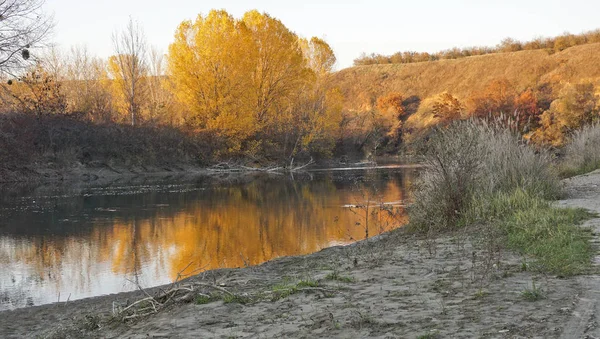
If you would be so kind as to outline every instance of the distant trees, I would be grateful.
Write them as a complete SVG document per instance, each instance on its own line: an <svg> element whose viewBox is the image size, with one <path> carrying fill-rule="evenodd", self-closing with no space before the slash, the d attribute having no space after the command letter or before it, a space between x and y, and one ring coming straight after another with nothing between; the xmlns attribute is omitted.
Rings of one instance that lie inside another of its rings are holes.
<svg viewBox="0 0 600 339"><path fill-rule="evenodd" d="M13 73L16 69L21 69L26 65L26 61L31 58L30 49L38 47L42 43L52 27L52 18L44 14L42 8L45 0L4 0L0 2L0 74L5 73Z"/></svg>
<svg viewBox="0 0 600 339"><path fill-rule="evenodd" d="M557 98L553 101L549 109L542 114L540 118L540 128L535 131L532 136L532 140L541 144L549 144L554 146L558 146L563 144L570 133L586 124L595 123L600 120L600 110L598 106L600 99L597 95L595 87L592 83L580 83L578 84L569 84L564 87Z"/></svg>
<svg viewBox="0 0 600 339"><path fill-rule="evenodd" d="M553 38L537 38L527 42L521 42L511 38L506 38L499 43L496 47L476 47L458 48L456 47L434 53L420 52L400 52L387 56L379 54L372 54L368 55L364 53L353 62L355 66L378 64L400 64L432 61L446 59L455 59L486 54L516 52L523 50L546 50L552 53L559 52L567 48L580 45L600 42L600 29L576 35L567 33Z"/></svg>
<svg viewBox="0 0 600 339"><path fill-rule="evenodd" d="M67 96L69 105L71 111L81 115L92 121L101 122L109 122L114 118L113 109L113 101L112 94L106 61L90 55L86 47L82 46L75 46L70 49L65 61L66 67L66 73L63 87Z"/></svg>
<svg viewBox="0 0 600 339"><path fill-rule="evenodd" d="M517 94L513 86L508 79L497 79L489 82L483 90L474 92L468 100L470 110L474 116L481 117L486 117L490 115L501 113L511 113L514 109L514 101Z"/></svg>
<svg viewBox="0 0 600 339"><path fill-rule="evenodd" d="M113 34L113 46L115 55L109 58L109 71L113 78L118 94L122 95L126 112L130 115L131 126L135 125L136 119L139 114L146 90L145 78L147 74L147 45L142 28L130 18L130 19L124 31Z"/></svg>

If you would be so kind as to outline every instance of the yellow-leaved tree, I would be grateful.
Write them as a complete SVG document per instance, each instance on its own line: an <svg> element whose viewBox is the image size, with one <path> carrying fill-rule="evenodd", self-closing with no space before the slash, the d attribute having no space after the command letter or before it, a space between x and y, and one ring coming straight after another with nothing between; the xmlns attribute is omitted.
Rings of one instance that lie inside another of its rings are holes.
<svg viewBox="0 0 600 339"><path fill-rule="evenodd" d="M267 124L276 124L282 111L280 107L291 99L299 90L310 75L305 65L304 60L297 36L278 20L271 17L267 14L254 10L246 13L241 21L250 30L253 45L247 56L252 59L252 98L254 102L257 122Z"/></svg>
<svg viewBox="0 0 600 339"><path fill-rule="evenodd" d="M169 46L168 63L168 72L173 84L176 97L188 110L187 122L196 132L209 133L213 140L220 143L219 149L232 154L262 155L279 157L295 153L300 140L305 146L302 150L309 150L309 145L315 145L327 129L339 123L328 103L337 110L339 105L332 103L333 92L328 94L323 81L335 62L333 51L324 41L314 38L309 42L301 39L278 20L265 13L249 10L239 21L223 10L213 10L207 16L200 15L193 21L184 21L177 30L174 42ZM322 145L335 145L330 141L318 143Z"/></svg>
<svg viewBox="0 0 600 339"><path fill-rule="evenodd" d="M336 60L335 54L331 48L324 40L314 37L310 39L299 39L299 43L306 65L310 71L309 81L305 82L297 102L294 119L292 135L297 136L293 146L291 156L299 152L322 155L330 155L335 145L336 141L340 139L340 126L342 119L343 96L337 88L333 88L329 82L329 78Z"/></svg>
<svg viewBox="0 0 600 339"><path fill-rule="evenodd" d="M254 113L249 109L252 63L248 55L252 50L252 39L250 33L246 27L223 10L213 10L206 16L199 15L194 22L185 20L177 29L174 42L169 46L168 63L168 71L175 87L176 96L189 110L188 122L198 131L209 131L224 139L230 151L238 151L246 139L253 134L256 126Z"/></svg>

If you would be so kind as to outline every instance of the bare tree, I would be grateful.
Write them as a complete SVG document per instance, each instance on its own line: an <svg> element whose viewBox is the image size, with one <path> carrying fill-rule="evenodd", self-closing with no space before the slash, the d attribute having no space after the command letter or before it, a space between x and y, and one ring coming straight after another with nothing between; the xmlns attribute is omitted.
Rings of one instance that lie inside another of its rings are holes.
<svg viewBox="0 0 600 339"><path fill-rule="evenodd" d="M42 55L40 62L44 70L53 76L57 81L61 81L65 80L66 76L67 66L67 58L64 54L57 46L53 45Z"/></svg>
<svg viewBox="0 0 600 339"><path fill-rule="evenodd" d="M173 93L168 90L168 79L166 76L164 53L160 50L154 47L151 47L149 55L149 74L147 83L149 94L149 109L151 118L154 122L165 123L167 118L172 118L172 114L169 114L169 108L173 100Z"/></svg>
<svg viewBox="0 0 600 339"><path fill-rule="evenodd" d="M145 36L141 27L130 18L129 23L123 32L113 34L113 45L115 53L114 61L117 67L113 67L113 75L120 80L123 93L127 102L127 110L131 117L131 124L135 126L136 117L139 113L141 102L145 94L145 86L144 82L148 68L146 59L147 47Z"/></svg>
<svg viewBox="0 0 600 339"><path fill-rule="evenodd" d="M42 7L45 1L43 0L0 0L0 73L10 73L25 66L25 61L30 59L30 49L37 47L41 44L53 26L53 18L44 14Z"/></svg>

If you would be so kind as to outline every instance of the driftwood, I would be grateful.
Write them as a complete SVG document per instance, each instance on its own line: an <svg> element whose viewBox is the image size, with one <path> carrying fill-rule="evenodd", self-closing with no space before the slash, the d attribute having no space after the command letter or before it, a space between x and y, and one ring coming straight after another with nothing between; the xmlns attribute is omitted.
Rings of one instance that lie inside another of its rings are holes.
<svg viewBox="0 0 600 339"><path fill-rule="evenodd" d="M297 172L302 170L316 163L312 157L307 163L302 165L294 167L294 159L292 158L290 163L288 167L275 165L267 167L253 167L237 164L226 162L219 163L207 168L208 171L218 173L244 173L259 172L279 174L289 172Z"/></svg>

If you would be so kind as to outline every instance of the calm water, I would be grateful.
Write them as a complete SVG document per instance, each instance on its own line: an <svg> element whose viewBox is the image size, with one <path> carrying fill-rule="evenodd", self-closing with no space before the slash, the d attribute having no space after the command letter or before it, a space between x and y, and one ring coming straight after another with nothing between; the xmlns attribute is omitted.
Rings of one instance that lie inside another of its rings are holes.
<svg viewBox="0 0 600 339"><path fill-rule="evenodd" d="M276 257L311 253L332 245L345 244L365 238L368 223L370 236L403 225L406 221L403 206L415 170L406 168L371 170L322 171L292 176L281 175L229 178L196 178L192 180L151 183L115 183L102 187L0 187L0 311L4 310L133 290L138 282L144 288L172 282L181 273L187 275L210 269L258 264ZM370 210L352 206L368 204Z"/></svg>

